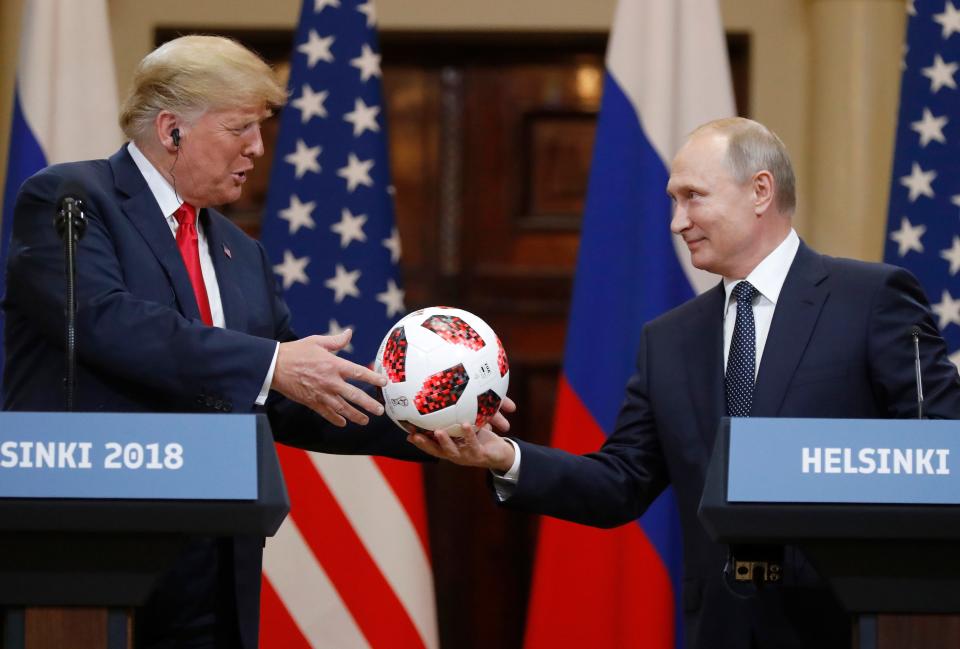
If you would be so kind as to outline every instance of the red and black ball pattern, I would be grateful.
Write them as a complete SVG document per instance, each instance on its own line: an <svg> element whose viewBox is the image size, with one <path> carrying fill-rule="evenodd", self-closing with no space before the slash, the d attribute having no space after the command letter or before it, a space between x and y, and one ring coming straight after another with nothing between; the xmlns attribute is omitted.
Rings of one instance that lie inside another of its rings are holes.
<svg viewBox="0 0 960 649"><path fill-rule="evenodd" d="M391 333L384 350L382 362L384 368L390 381L395 382L402 382L406 380L406 375L405 370L408 345L403 327L397 327Z"/></svg>
<svg viewBox="0 0 960 649"><path fill-rule="evenodd" d="M425 380L422 387L414 397L414 403L417 410L420 414L432 413L456 404L463 393L468 382L468 375L462 363L432 375Z"/></svg>
<svg viewBox="0 0 960 649"><path fill-rule="evenodd" d="M501 377L505 376L509 369L509 366L505 350L503 345L498 336L496 340L498 348L498 368Z"/></svg>
<svg viewBox="0 0 960 649"><path fill-rule="evenodd" d="M451 344L456 344L465 346L472 350L478 350L484 347L485 343L480 334L465 321L457 316L439 315L433 315L423 322L421 326L433 332Z"/></svg>
<svg viewBox="0 0 960 649"><path fill-rule="evenodd" d="M499 408L502 399L492 389L480 394L477 398L477 413L475 425L479 427L486 423L495 415Z"/></svg>

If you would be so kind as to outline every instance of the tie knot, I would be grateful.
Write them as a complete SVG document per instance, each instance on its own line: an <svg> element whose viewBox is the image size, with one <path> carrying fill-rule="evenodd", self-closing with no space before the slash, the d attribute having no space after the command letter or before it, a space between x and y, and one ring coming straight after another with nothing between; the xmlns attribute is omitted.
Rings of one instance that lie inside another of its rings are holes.
<svg viewBox="0 0 960 649"><path fill-rule="evenodd" d="M733 294L737 300L738 305L744 303L752 303L753 298L757 295L758 291L753 285L746 281L741 281L733 288Z"/></svg>
<svg viewBox="0 0 960 649"><path fill-rule="evenodd" d="M182 226L185 221L194 226L196 219L196 208L192 205L185 202L175 212L174 216L180 226Z"/></svg>

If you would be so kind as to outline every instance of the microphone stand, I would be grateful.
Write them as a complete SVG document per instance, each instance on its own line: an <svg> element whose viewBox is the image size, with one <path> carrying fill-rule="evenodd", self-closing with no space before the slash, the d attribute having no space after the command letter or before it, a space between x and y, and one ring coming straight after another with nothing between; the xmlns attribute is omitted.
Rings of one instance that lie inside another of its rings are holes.
<svg viewBox="0 0 960 649"><path fill-rule="evenodd" d="M913 339L915 355L915 375L917 398L917 419L923 419L923 402L924 400L922 386L922 379L920 358L919 343L920 330L919 327L913 326L910 332Z"/></svg>
<svg viewBox="0 0 960 649"><path fill-rule="evenodd" d="M76 242L84 236L86 227L86 218L83 211L83 202L69 195L62 200L55 222L56 228L64 243L65 271L66 280L65 301L66 331L65 335L66 349L66 376L64 381L66 396L66 411L73 412L76 386Z"/></svg>

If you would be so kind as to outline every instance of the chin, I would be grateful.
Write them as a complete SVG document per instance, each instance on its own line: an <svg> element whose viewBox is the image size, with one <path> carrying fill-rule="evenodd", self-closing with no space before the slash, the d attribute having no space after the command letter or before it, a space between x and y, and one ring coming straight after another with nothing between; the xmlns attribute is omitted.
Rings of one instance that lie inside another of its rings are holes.
<svg viewBox="0 0 960 649"><path fill-rule="evenodd" d="M224 205L232 203L240 199L242 194L239 187L235 189L227 191L217 196L215 202L212 204L219 205Z"/></svg>
<svg viewBox="0 0 960 649"><path fill-rule="evenodd" d="M691 263L695 268L706 271L711 272L708 267L712 265L709 257L705 255L701 254L691 253Z"/></svg>

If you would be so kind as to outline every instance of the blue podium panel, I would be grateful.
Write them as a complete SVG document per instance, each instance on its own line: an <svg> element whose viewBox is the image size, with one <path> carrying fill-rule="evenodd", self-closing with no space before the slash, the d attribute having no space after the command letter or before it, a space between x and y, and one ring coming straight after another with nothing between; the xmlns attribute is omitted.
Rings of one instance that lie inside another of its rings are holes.
<svg viewBox="0 0 960 649"><path fill-rule="evenodd" d="M143 499L170 500L257 500L258 492L256 417L252 415L231 415L51 413L0 412L0 498Z"/></svg>
<svg viewBox="0 0 960 649"><path fill-rule="evenodd" d="M730 422L727 498L729 502L787 503L952 504L960 503L960 422L941 420L860 420L732 418Z"/></svg>

